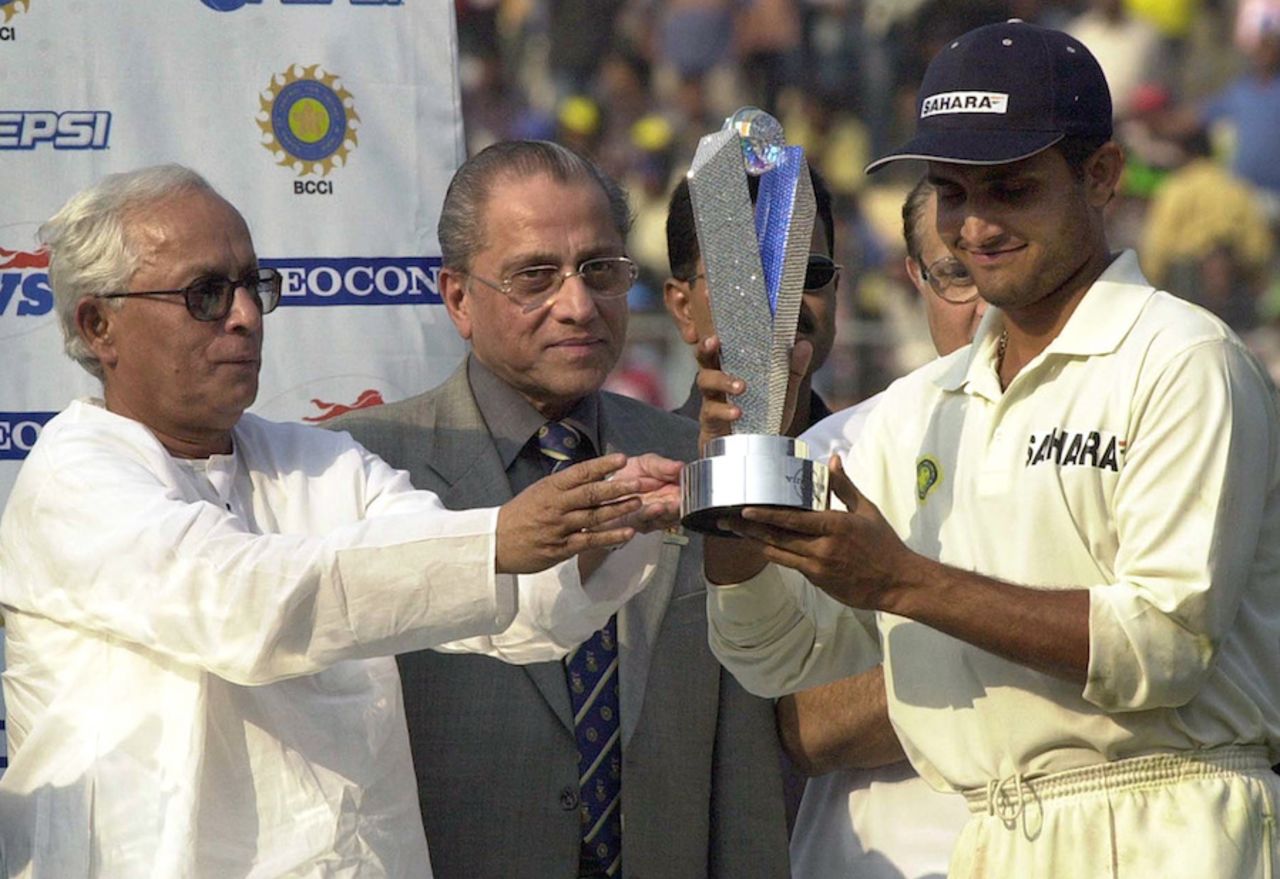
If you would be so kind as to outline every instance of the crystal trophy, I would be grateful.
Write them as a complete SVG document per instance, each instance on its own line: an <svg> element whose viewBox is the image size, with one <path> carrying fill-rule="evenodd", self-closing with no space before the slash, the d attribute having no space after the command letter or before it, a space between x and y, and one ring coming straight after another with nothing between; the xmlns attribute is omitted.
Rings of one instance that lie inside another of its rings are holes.
<svg viewBox="0 0 1280 879"><path fill-rule="evenodd" d="M728 120L721 130L701 138L688 177L696 229L704 264L713 322L721 343L721 368L746 382L745 392L733 399L743 412L731 435L712 440L705 450L706 457L686 465L681 476L681 519L686 528L729 537L714 522L747 506L772 506L821 511L828 508L828 471L825 464L811 460L804 442L781 435L790 359L802 297L815 214L812 186L802 148L787 145L780 123L762 110L745 107ZM758 196L753 207L746 175L759 177Z"/></svg>

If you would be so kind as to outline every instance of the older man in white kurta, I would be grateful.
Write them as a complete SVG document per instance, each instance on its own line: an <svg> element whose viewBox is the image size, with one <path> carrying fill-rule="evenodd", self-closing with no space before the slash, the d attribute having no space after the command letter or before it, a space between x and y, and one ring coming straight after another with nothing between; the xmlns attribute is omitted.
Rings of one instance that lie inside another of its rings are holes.
<svg viewBox="0 0 1280 879"><path fill-rule="evenodd" d="M417 877L430 876L393 653L436 646L527 662L556 658L594 631L645 579L636 542L609 557L599 575L618 565L606 596L581 585L578 561L549 566L584 549L601 553L633 532L614 517L636 502L618 502L614 482L638 488L617 459L552 477L500 508L454 512L344 435L264 421L244 412L256 393L263 318L279 302L279 276L258 268L247 228L236 210L189 170L170 166L111 176L70 201L42 230L51 248L51 278L71 353L103 380L104 399L77 401L49 422L19 475L0 525L0 598L8 628L5 684L12 761L0 784L0 844L7 875L29 877Z"/></svg>
<svg viewBox="0 0 1280 879"><path fill-rule="evenodd" d="M3 836L10 873L37 876L419 876L429 874L393 653L487 633L452 646L524 663L555 658L590 634L614 605L593 603L577 584L574 564L519 579L493 572L495 509L454 513L346 437L306 427L272 424L245 414L234 432L235 452L197 460L175 459L141 425L82 400L51 421L19 476L0 529L0 592L8 628L6 689L12 762L3 779Z"/></svg>

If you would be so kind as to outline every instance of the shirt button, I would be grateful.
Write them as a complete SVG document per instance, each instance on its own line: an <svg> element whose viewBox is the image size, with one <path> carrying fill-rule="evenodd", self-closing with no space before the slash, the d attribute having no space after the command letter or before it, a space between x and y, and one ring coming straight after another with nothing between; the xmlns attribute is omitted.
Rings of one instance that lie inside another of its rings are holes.
<svg viewBox="0 0 1280 879"><path fill-rule="evenodd" d="M560 793L560 804L563 810L569 811L577 808L579 804L579 792L572 787L566 786Z"/></svg>

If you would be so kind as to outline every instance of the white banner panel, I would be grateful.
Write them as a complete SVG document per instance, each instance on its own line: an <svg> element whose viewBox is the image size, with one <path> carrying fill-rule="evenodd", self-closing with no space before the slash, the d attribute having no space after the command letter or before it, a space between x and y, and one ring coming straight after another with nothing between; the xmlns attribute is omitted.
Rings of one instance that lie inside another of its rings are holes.
<svg viewBox="0 0 1280 879"><path fill-rule="evenodd" d="M446 184L464 155L451 0L132 0L124 4L65 0L0 0L0 370L0 505L43 424L75 396L98 393L98 383L65 356L36 228L71 195L104 174L175 161L197 170L246 215L262 265L278 267L286 278L281 307L266 320L265 357L256 412L278 420L320 421L355 407L402 398L440 382L458 362L464 350L439 303L436 223Z"/></svg>

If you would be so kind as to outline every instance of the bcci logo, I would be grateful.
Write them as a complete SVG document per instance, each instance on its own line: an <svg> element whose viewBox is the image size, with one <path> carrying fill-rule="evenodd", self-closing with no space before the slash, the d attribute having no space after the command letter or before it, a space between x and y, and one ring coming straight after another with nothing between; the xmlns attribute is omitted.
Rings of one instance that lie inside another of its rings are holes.
<svg viewBox="0 0 1280 879"><path fill-rule="evenodd" d="M919 502L923 503L929 495L937 486L941 479L941 468L936 459L931 456L924 456L917 461L916 468L916 494Z"/></svg>
<svg viewBox="0 0 1280 879"><path fill-rule="evenodd" d="M20 12L29 10L30 0L0 0L0 14L2 14L4 23L8 22Z"/></svg>
<svg viewBox="0 0 1280 879"><path fill-rule="evenodd" d="M319 75L319 64L304 68L299 65L293 65L282 74L275 75L260 99L260 112L256 119L264 135L263 146L271 152L279 164L294 169L299 177L311 174L327 175L334 167L347 165L349 153L358 143L355 123L359 122L352 95L338 83L338 79L334 74ZM333 188L329 185L315 191L331 192Z"/></svg>

